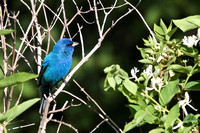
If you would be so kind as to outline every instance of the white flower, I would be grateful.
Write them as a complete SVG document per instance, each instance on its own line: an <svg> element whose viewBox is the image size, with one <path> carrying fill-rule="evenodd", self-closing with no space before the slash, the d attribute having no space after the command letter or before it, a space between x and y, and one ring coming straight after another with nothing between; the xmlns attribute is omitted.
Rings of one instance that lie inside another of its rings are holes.
<svg viewBox="0 0 200 133"><path fill-rule="evenodd" d="M155 58L153 57L149 57L150 60L155 61Z"/></svg>
<svg viewBox="0 0 200 133"><path fill-rule="evenodd" d="M136 74L140 71L135 67L132 69L131 68L131 73L132 77L130 77L130 79L135 78L137 80L138 79Z"/></svg>
<svg viewBox="0 0 200 133"><path fill-rule="evenodd" d="M172 77L176 74L171 70L169 70L169 76Z"/></svg>
<svg viewBox="0 0 200 133"><path fill-rule="evenodd" d="M189 46L187 47L191 47L196 46L199 40L197 40L197 37L193 35L194 36L187 36L189 37L184 36L184 38L182 40L184 45Z"/></svg>
<svg viewBox="0 0 200 133"><path fill-rule="evenodd" d="M154 105L154 108L159 111L163 110L161 109L163 108L159 105Z"/></svg>
<svg viewBox="0 0 200 133"><path fill-rule="evenodd" d="M197 33L197 39L200 40L200 28L198 28Z"/></svg>
<svg viewBox="0 0 200 133"><path fill-rule="evenodd" d="M168 55L166 53L162 53L162 56L167 57Z"/></svg>
<svg viewBox="0 0 200 133"><path fill-rule="evenodd" d="M163 56L159 56L157 60L157 64L158 63L163 59Z"/></svg>
<svg viewBox="0 0 200 133"><path fill-rule="evenodd" d="M183 45L185 45L189 47L191 47L196 46L200 39L200 28L198 28L197 32L197 36L194 35L190 36L186 37L188 36L184 36L183 40L182 38Z"/></svg>
<svg viewBox="0 0 200 133"><path fill-rule="evenodd" d="M146 90L147 92L152 90L154 89L150 87L146 87Z"/></svg>
<svg viewBox="0 0 200 133"><path fill-rule="evenodd" d="M151 87L146 87L145 89L145 93L148 94L148 91L154 90L158 91L163 87L163 83L162 79L164 79L159 77L155 78L154 75L151 80Z"/></svg>
<svg viewBox="0 0 200 133"><path fill-rule="evenodd" d="M160 90L161 89L163 85L162 78L158 77L155 78L153 75L153 78L151 80L152 88L156 90Z"/></svg>
<svg viewBox="0 0 200 133"><path fill-rule="evenodd" d="M179 107L183 107L182 108L186 116L188 115L187 111L185 107L187 105L194 110L197 111L197 109L195 109L191 104L190 106L191 99L190 101L188 92L185 92L185 99L183 100L181 100L177 103L179 103Z"/></svg>
<svg viewBox="0 0 200 133"><path fill-rule="evenodd" d="M183 122L181 120L177 125L173 127L173 130L178 129L180 126L182 130L183 128Z"/></svg>
<svg viewBox="0 0 200 133"><path fill-rule="evenodd" d="M153 76L153 67L154 66L150 65L146 68L147 69L142 72L146 73L149 78Z"/></svg>

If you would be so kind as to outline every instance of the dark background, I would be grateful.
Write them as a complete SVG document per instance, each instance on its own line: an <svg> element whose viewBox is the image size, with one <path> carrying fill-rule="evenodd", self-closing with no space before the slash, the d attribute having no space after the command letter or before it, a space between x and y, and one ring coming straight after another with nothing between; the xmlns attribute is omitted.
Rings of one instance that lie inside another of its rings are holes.
<svg viewBox="0 0 200 133"><path fill-rule="evenodd" d="M102 44L101 48L78 70L72 78L76 80L86 91L91 97L95 99L111 119L113 119L122 130L125 124L125 123L130 121L129 117L130 113L128 108L124 105L128 104L127 99L121 95L123 94L112 92L105 92L103 87L105 76L106 76L103 71L104 68L113 64L118 64L126 71L130 74L130 71L134 66L141 67L137 60L141 58L139 51L136 50L136 45L143 47L142 38L146 38L149 36L149 32L145 26L137 13L133 11L133 12L118 23L106 37ZM152 30L154 22L158 24L161 18L162 18L167 25L170 23L171 19L176 19L199 14L199 10L200 0L164 0L166 1L158 0L143 0L138 7L139 10L147 22ZM63 116L63 120L78 129L81 133L90 131L101 121L100 117L85 105L83 105L76 107L72 107L62 113L56 114L54 118L59 119ZM40 118L38 112L39 102L32 107L12 122L8 127L9 130L15 127L33 123L35 123L35 126L8 131L15 133L20 132L20 133L24 132L35 133L38 129ZM69 28L72 35L77 32L77 27L76 22L85 27L82 30L85 43L85 53L87 54L97 42L98 33L97 32L96 25L89 25L83 22L81 18L79 16ZM15 12L20 11L20 14L18 18L24 29L26 29L31 19L31 14L23 4L19 1L9 0L7 4L9 11ZM27 100L32 98L39 97L39 93L37 89L37 85L35 81L30 81L24 84L23 100ZM87 101L87 98L71 80L65 88L67 90ZM76 11L75 7L72 2L66 1L66 14L70 19ZM81 59L81 49L80 45L76 47L73 58L73 68ZM62 93L56 100L59 108L63 106L62 105L66 100L70 101L72 97ZM97 133L114 132L114 131L106 122L96 130ZM47 126L47 133L55 133L58 126L57 123L50 122ZM49 0L45 2L54 12L60 4L60 3L53 0ZM51 32L55 40L58 40L62 27L58 26ZM20 60L18 70L29 72L30 70L25 64L23 60ZM127 7L116 11L110 17L109 21L116 18L119 14L127 11ZM137 132L141 131L145 133L154 126L145 126L131 130ZM70 128L63 126L61 128L61 132L66 132L70 133L73 132ZM30 62L33 61L32 53L27 51L25 55ZM93 13L84 16L88 21L92 21ZM37 64L31 63L31 64L36 74L37 71ZM17 97L21 89L14 91L14 95ZM45 25L41 14L41 20L38 21L41 25ZM79 36L77 36L72 40L79 42ZM85 2L81 1L80 3L84 8ZM18 39L21 37L20 33L17 34ZM45 48L45 39L42 46ZM132 1L135 5L138 1ZM16 40L18 44L20 44L20 40ZM76 99L73 103L79 103ZM50 50L52 49L53 43L51 44ZM50 15L48 19L53 19ZM2 54L0 54L0 58L2 59ZM90 104L95 108L95 107L91 102ZM19 89L22 85L18 85ZM109 5L107 1L104 2ZM2 60L0 63L2 66ZM44 59L45 54L43 54Z"/></svg>

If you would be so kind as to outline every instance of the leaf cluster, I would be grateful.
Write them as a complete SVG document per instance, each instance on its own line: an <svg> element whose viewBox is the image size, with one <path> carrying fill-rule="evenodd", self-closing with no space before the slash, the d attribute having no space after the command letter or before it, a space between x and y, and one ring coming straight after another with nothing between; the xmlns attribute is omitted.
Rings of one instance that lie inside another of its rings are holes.
<svg viewBox="0 0 200 133"><path fill-rule="evenodd" d="M118 65L113 65L104 69L104 71L107 75L104 83L105 91L116 91L120 92L128 99L129 103L127 106L130 110L132 120L124 126L124 133L134 128L146 124L152 124L157 125L157 128L151 130L150 133L157 133L164 132L169 133L176 132L180 133L184 132L199 131L199 114L186 113L185 115L181 115L180 110L187 111L184 106L191 106L190 103L189 97L186 97L186 93L193 91L200 91L200 80L190 81L192 76L200 72L200 68L199 51L197 47L189 47L183 44L182 39L177 38L173 38L173 36L176 32L178 28L185 32L189 30L199 28L199 15L192 16L182 19L171 21L170 25L167 27L164 22L160 19L160 25L154 24L154 31L156 38L156 42L151 36L147 39L143 39L145 48L136 46L140 52L142 57L138 62L143 63L143 69L138 77L136 76L137 72L135 72L133 77L129 77L127 72L126 72ZM177 26L173 29L173 22Z"/></svg>

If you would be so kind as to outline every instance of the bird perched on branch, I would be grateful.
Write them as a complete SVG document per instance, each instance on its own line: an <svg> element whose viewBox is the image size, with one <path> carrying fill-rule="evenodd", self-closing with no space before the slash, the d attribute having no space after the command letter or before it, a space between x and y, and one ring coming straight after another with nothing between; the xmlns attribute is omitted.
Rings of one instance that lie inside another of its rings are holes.
<svg viewBox="0 0 200 133"><path fill-rule="evenodd" d="M74 46L78 45L78 43L74 42L71 40L67 38L62 38L64 39L60 39L55 45L52 51L44 58L41 69L38 79L39 82L38 85L40 93L40 97L41 97L39 113L42 115L43 113L47 102L46 97L48 97L53 87L66 76L69 71L72 64L72 57L74 50Z"/></svg>

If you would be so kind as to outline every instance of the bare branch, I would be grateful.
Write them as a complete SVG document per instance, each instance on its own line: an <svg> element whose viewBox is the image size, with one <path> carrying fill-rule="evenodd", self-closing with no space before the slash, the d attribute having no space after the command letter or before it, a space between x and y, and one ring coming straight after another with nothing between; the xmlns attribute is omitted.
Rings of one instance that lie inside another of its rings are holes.
<svg viewBox="0 0 200 133"><path fill-rule="evenodd" d="M105 122L109 120L108 119L104 119L97 125L96 126L92 131L91 131L88 133L92 133L96 131L100 126L101 125Z"/></svg>
<svg viewBox="0 0 200 133"><path fill-rule="evenodd" d="M34 13L31 21L32 22L30 22L25 34L21 43L19 47L17 55L16 56L15 62L14 64L16 67L17 62L19 59L19 54L18 53L20 53L21 50L24 43L31 28L33 23L34 22L36 17L37 17L37 15L39 12L44 2L44 0L41 0L41 2L36 12L35 11L35 15Z"/></svg>
<svg viewBox="0 0 200 133"><path fill-rule="evenodd" d="M65 122L54 119L49 120L52 121L66 126L72 129L77 133L78 133L78 129L77 129L70 124L66 123Z"/></svg>
<svg viewBox="0 0 200 133"><path fill-rule="evenodd" d="M82 52L82 57L83 59L85 55L84 48L84 43L82 33L81 31L82 27L80 27L80 26L77 22L77 24L79 31L81 44Z"/></svg>
<svg viewBox="0 0 200 133"><path fill-rule="evenodd" d="M126 0L124 0L127 4L131 6L138 14L142 20L149 31L155 42L156 44L157 42L157 41L153 32L150 28L141 14L138 9L134 6L132 5L134 4L132 4ZM139 1L137 5L141 2Z"/></svg>

